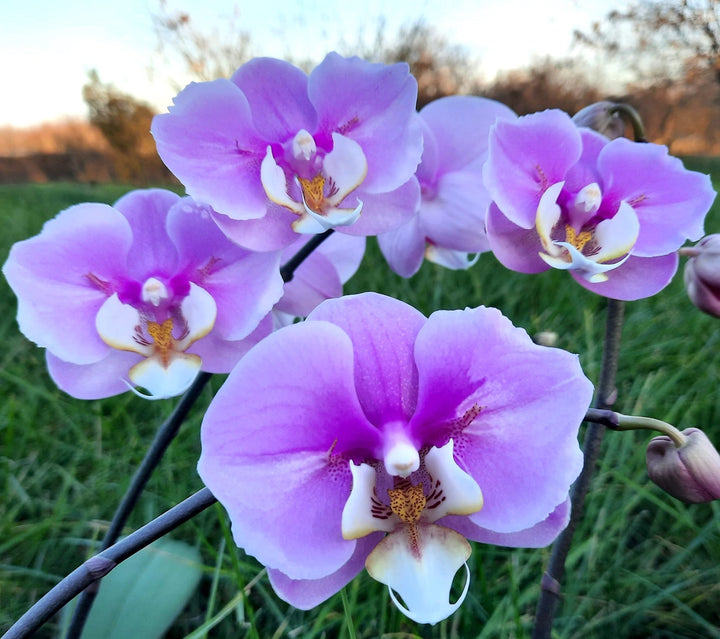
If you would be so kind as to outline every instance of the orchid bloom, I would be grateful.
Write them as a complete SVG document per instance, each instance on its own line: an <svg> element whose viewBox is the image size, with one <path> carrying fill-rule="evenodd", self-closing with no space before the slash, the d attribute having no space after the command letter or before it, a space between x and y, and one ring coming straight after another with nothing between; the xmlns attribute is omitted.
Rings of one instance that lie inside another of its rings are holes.
<svg viewBox="0 0 720 639"><path fill-rule="evenodd" d="M365 566L371 576L388 586L393 599L406 615L421 623L435 623L452 614L468 591L470 540L503 545L534 547L548 545L569 521L568 489L583 465L576 434L591 399L592 386L583 374L575 355L534 344L524 330L516 328L494 308L435 312L428 318L403 302L371 292L323 302L302 322L282 328L253 348L237 365L208 408L202 427L202 452L198 468L204 482L228 511L236 543L267 566L271 582L278 595L296 607L309 609L337 592ZM457 570L465 572L464 592L458 601L450 602L450 586Z"/></svg>
<svg viewBox="0 0 720 639"><path fill-rule="evenodd" d="M452 269L464 269L475 263L480 253L490 250L485 231L485 218L491 199L482 182L482 167L487 156L489 128L499 119L508 120L517 118L510 109L496 101L472 96L453 96L434 100L419 112L423 133L424 145L422 159L416 174L421 190L421 201L418 214L401 227L378 236L379 245L392 269L403 277L409 277L417 272L425 259Z"/></svg>
<svg viewBox="0 0 720 639"><path fill-rule="evenodd" d="M309 75L285 61L257 57L239 68L231 78L191 84L176 97L169 113L156 116L151 127L161 158L196 200L209 203L217 213L216 221L232 240L252 250L274 250L286 247L301 233L317 234L331 228L354 235L372 235L398 227L416 212L420 190L413 176L422 152L422 135L415 111L417 85L406 64L382 65L331 53Z"/></svg>
<svg viewBox="0 0 720 639"><path fill-rule="evenodd" d="M716 196L708 176L685 169L679 159L668 156L666 147L647 143L634 143L624 138L611 140L589 129L578 128L567 114L555 109L519 118L516 122L500 121L491 129L488 158L484 171L484 182L493 200L487 219L487 231L491 249L499 260L510 269L535 274L550 268L568 270L583 287L601 295L622 300L633 300L653 295L666 286L673 277L678 265L677 249L688 239L697 239L702 236L704 218Z"/></svg>
<svg viewBox="0 0 720 639"><path fill-rule="evenodd" d="M153 400L177 395L187 390L199 371L228 372L249 347L273 330L270 310L282 293L278 253L253 254L231 243L215 225L208 209L166 190L134 190L112 205L86 203L73 206L45 224L41 234L14 245L2 270L18 298L18 320L22 333L47 350L48 371L59 387L75 397L86 399L102 398L142 386Z"/></svg>

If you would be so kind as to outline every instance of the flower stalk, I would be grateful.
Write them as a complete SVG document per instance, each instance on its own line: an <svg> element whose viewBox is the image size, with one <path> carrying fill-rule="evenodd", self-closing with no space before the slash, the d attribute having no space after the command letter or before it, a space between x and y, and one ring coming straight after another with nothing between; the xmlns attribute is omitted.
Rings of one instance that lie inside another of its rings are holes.
<svg viewBox="0 0 720 639"><path fill-rule="evenodd" d="M560 584L564 575L566 558L569 552L575 530L582 516L584 504L597 463L604 434L607 427L605 423L592 421L588 426L583 444L584 458L583 468L571 491L571 502L572 506L570 522L553 544L549 563L541 583L541 591L537 607L533 639L550 639L555 611L560 595ZM612 406L616 398L616 381L624 313L624 302L609 298L607 306L606 329L600 378L597 388L595 408L604 411Z"/></svg>
<svg viewBox="0 0 720 639"><path fill-rule="evenodd" d="M117 543L90 558L66 577L47 593L11 627L2 639L24 639L31 636L38 628L82 591L106 575L118 564L214 504L216 500L208 488L204 488Z"/></svg>
<svg viewBox="0 0 720 639"><path fill-rule="evenodd" d="M116 542L148 481L161 460L168 447L179 431L181 425L212 375L211 373L201 372L167 419L159 428L151 445L132 479L130 484L115 512L100 547L101 552L109 548ZM65 639L74 639L80 637L91 608L98 591L97 587L83 590L74 611Z"/></svg>
<svg viewBox="0 0 720 639"><path fill-rule="evenodd" d="M640 115L633 107L625 103L615 103L610 109L610 113L618 115L632 126L634 142L647 142L645 131Z"/></svg>

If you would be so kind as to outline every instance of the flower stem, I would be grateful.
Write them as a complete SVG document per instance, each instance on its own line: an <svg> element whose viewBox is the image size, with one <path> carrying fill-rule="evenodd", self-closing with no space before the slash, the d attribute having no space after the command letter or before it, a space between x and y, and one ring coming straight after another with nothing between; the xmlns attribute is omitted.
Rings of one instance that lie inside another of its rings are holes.
<svg viewBox="0 0 720 639"><path fill-rule="evenodd" d="M587 428L583 445L584 459L583 468L571 491L570 495L572 508L570 522L553 544L548 566L541 582L541 592L537 607L533 639L550 639L554 615L560 593L560 583L564 577L565 563L576 527L582 515L584 503L597 462L606 425L592 421ZM594 407L603 410L610 409L617 395L615 386L624 313L624 302L608 298L605 337L600 377Z"/></svg>
<svg viewBox="0 0 720 639"><path fill-rule="evenodd" d="M211 373L201 372L179 402L171 414L159 428L151 445L132 479L130 484L115 512L109 527L101 543L100 552L113 545L121 533L130 515L153 472L160 462L169 445L177 434L182 423L212 375ZM86 620L98 591L98 586L85 590L80 597L74 612L65 639L76 639L81 636Z"/></svg>
<svg viewBox="0 0 720 639"><path fill-rule="evenodd" d="M616 103L610 110L611 113L620 115L625 121L630 123L633 129L633 133L634 141L639 142L647 142L644 127L639 113L631 106L625 103Z"/></svg>
<svg viewBox="0 0 720 639"><path fill-rule="evenodd" d="M285 264L281 267L280 272L282 278L284 282L292 281L295 271L305 259L333 233L333 229L329 229L321 234L315 235Z"/></svg>
<svg viewBox="0 0 720 639"><path fill-rule="evenodd" d="M590 409L586 412L585 421L597 423L601 424L615 431L646 430L651 430L659 432L667 436L675 443L676 447L680 447L686 444L687 438L682 432L672 425L660 420L652 418L640 416L627 416L610 410Z"/></svg>
<svg viewBox="0 0 720 639"><path fill-rule="evenodd" d="M193 495L117 543L90 558L68 575L47 593L11 627L1 639L23 639L29 636L54 614L86 588L109 573L115 566L209 507L215 503L216 499L206 487Z"/></svg>

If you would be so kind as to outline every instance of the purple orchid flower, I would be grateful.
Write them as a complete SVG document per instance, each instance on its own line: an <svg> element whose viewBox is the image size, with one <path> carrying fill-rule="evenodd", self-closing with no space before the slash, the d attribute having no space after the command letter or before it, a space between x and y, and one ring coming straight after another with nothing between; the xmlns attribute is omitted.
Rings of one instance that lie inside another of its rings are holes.
<svg viewBox="0 0 720 639"><path fill-rule="evenodd" d="M422 109L419 113L424 132L424 146L422 160L416 174L421 190L421 202L418 214L401 227L378 236L379 245L392 269L403 277L409 277L417 272L425 259L452 269L464 269L475 263L480 253L490 250L485 231L485 218L491 199L482 182L482 167L487 156L489 129L497 119L516 120L516 115L509 108L496 101L472 96L453 96L435 100Z"/></svg>
<svg viewBox="0 0 720 639"><path fill-rule="evenodd" d="M561 350L538 346L493 308L435 312L428 318L402 302L372 292L323 302L305 321L279 330L252 349L234 369L208 409L202 427L201 478L229 512L236 543L267 566L274 590L295 607L310 609L339 590L366 566L372 577L388 585L392 599L407 616L421 623L435 623L451 614L461 603L470 583L466 561L471 551L466 539L502 545L535 547L549 544L569 520L568 490L583 464L576 433L592 396L592 386L582 373L577 357ZM448 602L453 576L465 565L465 591L457 602Z"/></svg>
<svg viewBox="0 0 720 639"><path fill-rule="evenodd" d="M688 239L695 240L702 236L704 218L716 196L708 176L685 169L679 159L668 156L667 147L646 143L635 143L623 138L610 140L593 131L576 127L568 115L555 109L519 118L516 122L498 122L491 131L488 158L484 171L484 182L493 199L487 218L487 231L492 251L507 268L526 273L538 273L551 267L566 270L584 287L603 296L624 300L632 300L654 295L670 282L678 266L677 249Z"/></svg>
<svg viewBox="0 0 720 639"><path fill-rule="evenodd" d="M331 53L309 75L285 61L257 57L238 69L232 78L191 84L176 97L169 113L156 116L151 127L161 158L196 200L209 203L218 213L215 220L232 240L252 250L277 250L296 240L296 233L320 233L331 227L353 235L372 235L398 227L415 213L420 190L413 176L422 152L422 135L415 111L417 85L406 64L382 65Z"/></svg>
<svg viewBox="0 0 720 639"><path fill-rule="evenodd" d="M253 254L231 243L214 224L208 209L168 191L157 189L130 192L112 205L86 203L73 206L46 223L40 235L15 244L2 270L18 298L18 320L22 333L47 350L48 372L61 389L78 398L91 399L111 396L139 386L147 390L150 398L159 399L180 394L190 386L199 371L228 372L251 346L273 330L270 310L282 293L278 253Z"/></svg>

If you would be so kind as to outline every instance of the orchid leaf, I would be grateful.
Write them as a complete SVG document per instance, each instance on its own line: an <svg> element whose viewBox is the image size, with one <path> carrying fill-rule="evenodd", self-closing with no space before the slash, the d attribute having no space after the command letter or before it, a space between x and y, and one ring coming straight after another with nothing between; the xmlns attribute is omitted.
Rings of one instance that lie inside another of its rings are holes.
<svg viewBox="0 0 720 639"><path fill-rule="evenodd" d="M120 564L102 580L101 585L82 634L82 639L160 639L185 606L196 589L202 574L202 560L197 549L183 542L162 538ZM65 608L62 627L68 625L77 599Z"/></svg>

